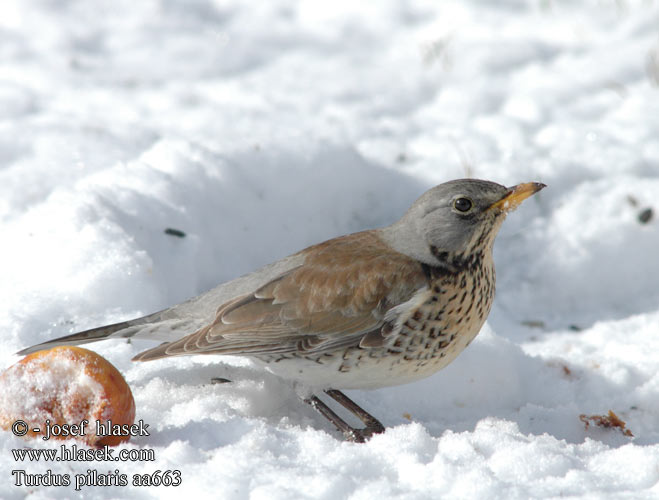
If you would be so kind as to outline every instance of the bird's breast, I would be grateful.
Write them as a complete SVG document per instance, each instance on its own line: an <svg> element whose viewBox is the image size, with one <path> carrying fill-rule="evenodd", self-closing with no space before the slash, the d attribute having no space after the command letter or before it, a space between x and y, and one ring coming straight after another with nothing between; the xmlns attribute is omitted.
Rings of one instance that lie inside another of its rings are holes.
<svg viewBox="0 0 659 500"><path fill-rule="evenodd" d="M402 320L387 348L369 350L352 349L347 351L339 370L343 372L374 370L391 383L405 383L429 376L452 362L458 354L464 350L480 331L490 311L495 291L495 271L491 259L484 259L477 264L457 273L430 273L428 287L418 299L411 302L410 310L401 314Z"/></svg>
<svg viewBox="0 0 659 500"><path fill-rule="evenodd" d="M376 388L407 383L429 376L449 364L478 334L490 311L494 295L495 279L494 267L491 259L484 259L477 264L453 273L436 271L429 273L427 285L405 304L408 309L400 310L396 325L384 345L371 347L352 346L328 353L311 356L298 353L290 357L281 357L276 360L266 359L269 369L288 378L295 378L310 386L329 387L340 389L359 389Z"/></svg>

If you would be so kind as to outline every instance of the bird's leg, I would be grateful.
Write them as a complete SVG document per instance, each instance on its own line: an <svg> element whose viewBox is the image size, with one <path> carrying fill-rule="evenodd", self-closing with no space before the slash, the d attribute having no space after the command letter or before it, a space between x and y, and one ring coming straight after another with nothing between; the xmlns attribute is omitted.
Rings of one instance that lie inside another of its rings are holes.
<svg viewBox="0 0 659 500"><path fill-rule="evenodd" d="M304 400L329 420L341 432L342 432L348 441L362 443L364 442L375 434L384 432L385 428L377 419L360 407L353 401L340 391L331 389L324 392L360 419L367 426L361 429L354 428L347 423L340 417L322 401L314 395Z"/></svg>
<svg viewBox="0 0 659 500"><path fill-rule="evenodd" d="M367 439L361 434L361 430L353 428L340 417L320 399L315 395L303 400L309 404L331 422L345 437L349 441L363 443Z"/></svg>
<svg viewBox="0 0 659 500"><path fill-rule="evenodd" d="M366 438L369 438L374 434L384 433L385 429L381 422L354 402L339 390L330 389L325 391L328 395L347 409L361 420L366 426L362 431L365 435Z"/></svg>

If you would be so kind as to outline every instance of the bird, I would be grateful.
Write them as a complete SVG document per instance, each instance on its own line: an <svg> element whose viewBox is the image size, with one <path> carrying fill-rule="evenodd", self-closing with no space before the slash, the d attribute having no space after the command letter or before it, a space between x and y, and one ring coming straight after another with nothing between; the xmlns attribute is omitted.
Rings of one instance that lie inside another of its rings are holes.
<svg viewBox="0 0 659 500"><path fill-rule="evenodd" d="M84 344L111 338L138 338L164 341L158 345L136 355L134 361L147 361L175 356L204 354L246 356L276 375L304 388L303 399L332 423L349 441L363 442L386 430L379 420L341 392L347 389L372 389L408 383L428 377L452 362L476 337L490 312L495 292L495 270L492 254L494 240L507 214L546 185L533 181L508 187L488 180L458 179L439 184L422 194L399 220L388 226L341 236L311 246L253 272L223 284L182 303L146 316L71 334L24 349L17 354L26 354L55 346ZM364 428L352 427L318 396L328 395L363 422Z"/></svg>

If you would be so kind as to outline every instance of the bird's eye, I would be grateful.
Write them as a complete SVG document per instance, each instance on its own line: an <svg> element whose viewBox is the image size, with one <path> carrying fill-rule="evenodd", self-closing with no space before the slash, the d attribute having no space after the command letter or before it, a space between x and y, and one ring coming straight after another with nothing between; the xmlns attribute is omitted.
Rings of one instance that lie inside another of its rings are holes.
<svg viewBox="0 0 659 500"><path fill-rule="evenodd" d="M454 208L460 212L467 212L471 209L473 205L472 201L468 198L464 197L460 197L455 200L453 206L454 204Z"/></svg>

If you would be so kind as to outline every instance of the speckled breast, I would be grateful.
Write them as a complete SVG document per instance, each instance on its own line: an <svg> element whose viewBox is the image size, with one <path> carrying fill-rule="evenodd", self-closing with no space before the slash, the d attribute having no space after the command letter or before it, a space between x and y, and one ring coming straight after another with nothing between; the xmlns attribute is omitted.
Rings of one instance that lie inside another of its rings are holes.
<svg viewBox="0 0 659 500"><path fill-rule="evenodd" d="M407 383L428 376L449 364L478 334L490 311L495 291L495 272L491 258L480 258L456 273L449 273L442 269L430 269L428 287L415 310L409 311L407 319L403 322L389 347L370 350L350 349L345 352L339 370L343 372L360 372L362 387L367 385L367 379L372 379L372 386L376 387L378 378L388 380L387 385Z"/></svg>

